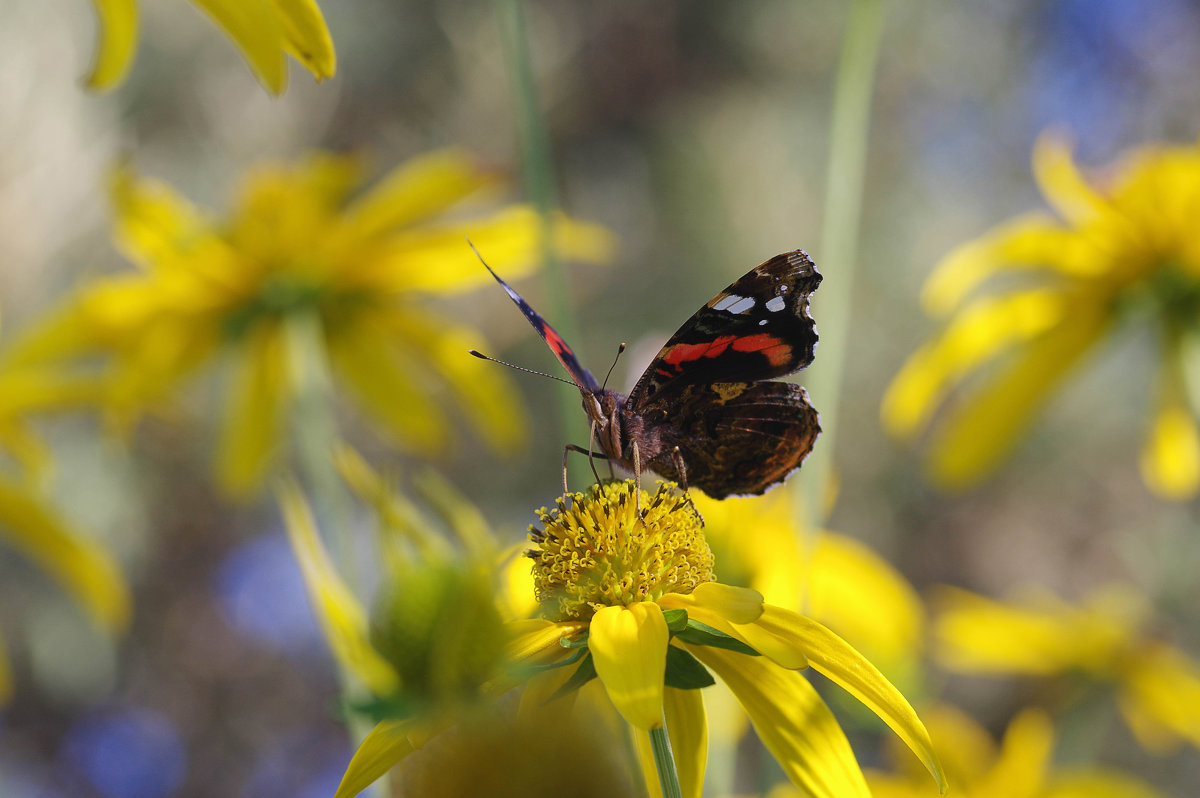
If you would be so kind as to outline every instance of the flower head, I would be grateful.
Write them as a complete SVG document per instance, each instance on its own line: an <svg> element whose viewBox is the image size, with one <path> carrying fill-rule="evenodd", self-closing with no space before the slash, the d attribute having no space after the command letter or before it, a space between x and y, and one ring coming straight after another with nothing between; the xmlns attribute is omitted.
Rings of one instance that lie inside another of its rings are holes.
<svg viewBox="0 0 1200 798"><path fill-rule="evenodd" d="M30 333L23 343L25 358L68 359L94 353L107 379L106 409L113 424L122 429L149 410L165 407L189 377L224 353L234 358L235 368L218 443L218 476L228 492L241 495L257 487L284 445L285 420L300 396L319 396L331 377L404 449L427 455L443 450L455 431L448 408L456 406L484 439L498 449L513 448L523 436L521 408L505 376L465 354L480 337L457 318L434 308L433 299L481 285L488 275L465 244L466 235L510 272L528 272L535 264L540 225L533 209L518 205L451 221L441 218L496 178L459 152L439 152L402 165L369 192L353 197L361 181L359 163L348 156L321 155L297 165L260 168L246 180L229 217L213 220L163 184L118 171L113 184L117 242L140 270L97 280L82 288L65 310ZM608 253L609 237L602 228L558 217L552 230L557 248L566 255L596 260Z"/></svg>
<svg viewBox="0 0 1200 798"><path fill-rule="evenodd" d="M274 94L282 93L287 83L287 56L291 55L319 80L332 77L336 68L336 59L330 34L316 0L194 0L195 4L208 13L236 44L260 81ZM93 65L87 80L88 88L106 91L122 82L130 69L136 53L140 14L137 0L94 0L99 19L99 41Z"/></svg>
<svg viewBox="0 0 1200 798"><path fill-rule="evenodd" d="M939 335L912 354L888 389L882 408L883 423L897 436L910 437L926 426L950 392L982 372L938 425L929 443L929 468L937 481L952 488L972 484L1000 463L1056 387L1113 331L1135 325L1150 329L1157 344L1159 369L1157 396L1141 461L1143 478L1153 491L1169 498L1188 498L1200 488L1200 434L1196 422L1196 397L1190 395L1183 374L1191 339L1200 326L1200 228L1195 223L1195 209L1200 206L1200 147L1144 148L1108 170L1106 178L1091 185L1078 173L1066 142L1049 134L1040 139L1034 151L1034 173L1059 218L1035 214L1015 220L948 254L927 281L922 299L933 314L954 314ZM988 277L1011 277L992 293L967 299Z"/></svg>
<svg viewBox="0 0 1200 798"><path fill-rule="evenodd" d="M691 593L701 583L714 581L713 556L705 538L701 518L687 507L688 499L674 491L659 489L644 506L642 522L637 524L635 503L626 483L609 483L594 486L582 501L560 497L554 510L541 509L538 513L542 528L530 528L530 537L537 547L528 554L533 560L534 589L543 616L555 621L588 620L600 608L656 600L668 593Z"/></svg>

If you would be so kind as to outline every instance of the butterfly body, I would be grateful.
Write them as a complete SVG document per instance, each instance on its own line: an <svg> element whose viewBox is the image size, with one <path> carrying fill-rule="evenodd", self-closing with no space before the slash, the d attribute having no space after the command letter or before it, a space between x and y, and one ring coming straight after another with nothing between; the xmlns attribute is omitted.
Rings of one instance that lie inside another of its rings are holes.
<svg viewBox="0 0 1200 798"><path fill-rule="evenodd" d="M647 468L669 479L696 487L715 498L764 492L802 464L820 432L818 416L800 385L774 380L810 365L818 338L809 311L809 299L822 277L802 249L773 257L741 277L694 314L664 345L628 396L606 389L581 365L566 342L502 279L493 274L542 337L578 386L594 439L605 456L637 474Z"/></svg>

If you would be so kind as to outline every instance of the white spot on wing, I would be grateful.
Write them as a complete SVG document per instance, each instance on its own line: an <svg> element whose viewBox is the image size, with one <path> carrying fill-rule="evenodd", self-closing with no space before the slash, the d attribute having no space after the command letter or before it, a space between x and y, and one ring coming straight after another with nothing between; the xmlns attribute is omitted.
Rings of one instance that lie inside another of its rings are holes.
<svg viewBox="0 0 1200 798"><path fill-rule="evenodd" d="M745 313L753 309L757 301L750 297L739 297L737 301L730 305L727 309L729 312L737 314Z"/></svg>
<svg viewBox="0 0 1200 798"><path fill-rule="evenodd" d="M758 321L758 326L763 326L767 324L767 319L763 318L765 319L760 319L759 323Z"/></svg>
<svg viewBox="0 0 1200 798"><path fill-rule="evenodd" d="M765 303L766 310L773 312L777 312L784 309L786 307L786 303L782 296L776 296Z"/></svg>
<svg viewBox="0 0 1200 798"><path fill-rule="evenodd" d="M726 310L738 303L746 301L746 297L731 294L724 297L718 302L711 307L715 310ZM737 310L733 310L734 313L741 312Z"/></svg>

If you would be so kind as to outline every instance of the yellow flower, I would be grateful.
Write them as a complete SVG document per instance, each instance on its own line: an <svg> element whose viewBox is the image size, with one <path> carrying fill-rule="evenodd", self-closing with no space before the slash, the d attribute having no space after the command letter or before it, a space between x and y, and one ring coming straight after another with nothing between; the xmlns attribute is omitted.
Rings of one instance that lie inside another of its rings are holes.
<svg viewBox="0 0 1200 798"><path fill-rule="evenodd" d="M685 795L699 795L705 766L706 734L699 688L714 683L706 668L715 671L739 699L763 741L792 781L816 795L866 794L857 765L837 722L799 670L811 665L865 703L898 733L940 781L940 771L919 720L903 698L868 661L821 625L791 611L763 603L760 593L714 582L712 557L699 518L686 499L669 483L641 500L645 518L637 519L632 481L593 486L586 494L573 494L540 515L542 528L532 531L535 585L544 618L518 637L514 647L527 660L559 666L534 677L529 687L536 695L552 683L559 686L597 676L619 712L636 730L668 726Z"/></svg>
<svg viewBox="0 0 1200 798"><path fill-rule="evenodd" d="M1200 228L1195 221L1200 202L1200 147L1148 148L1135 152L1108 171L1102 185L1090 185L1077 171L1066 142L1049 134L1040 139L1034 151L1034 173L1045 196L1060 218L1037 214L1015 220L948 254L927 281L922 298L931 314L954 314L940 334L911 355L887 390L882 407L882 422L896 436L911 437L927 426L950 392L986 369L987 373L965 388L930 437L928 457L932 477L947 487L965 487L986 475L1005 456L1054 389L1108 335L1120 326L1139 325L1150 329L1158 343L1160 367L1156 406L1141 460L1143 477L1150 489L1167 498L1191 498L1200 486L1200 436L1196 422L1196 397L1189 395L1183 369L1200 323ZM992 276L1008 277L994 293L967 298Z"/></svg>
<svg viewBox="0 0 1200 798"><path fill-rule="evenodd" d="M815 796L867 795L865 782L838 722L799 670L810 665L855 696L893 728L944 787L940 769L922 724L905 700L869 662L820 624L793 612L765 604L758 592L712 582L713 559L696 513L673 485L661 485L654 495L642 492L643 519L636 516L632 481L605 484L560 499L555 509L540 511L541 529L533 529L534 582L545 617L509 622L508 653L517 670L490 683L495 696L524 680L521 711L541 711L571 700L579 688L599 683L617 711L637 731L668 727L684 796L700 796L706 760L707 736L699 689L714 682L707 668L715 671L738 697L762 739L792 780ZM346 771L336 798L355 795L427 742L435 730L418 721L384 719L364 738ZM311 590L330 596L340 591L313 587L338 583L336 574L305 569ZM341 634L365 638L360 624L340 626ZM335 651L358 648L344 641L334 645ZM639 749L649 748L644 735L638 735Z"/></svg>
<svg viewBox="0 0 1200 798"><path fill-rule="evenodd" d="M939 660L950 670L983 674L1017 674L1042 677L1077 675L1116 686L1121 714L1144 747L1153 752L1167 751L1184 741L1200 748L1200 666L1177 650L1140 631L1145 624L1145 605L1136 594L1116 588L1095 595L1081 606L1070 605L1049 595L1034 593L1003 603L957 589L945 588L934 597L934 606L940 609L935 624Z"/></svg>
<svg viewBox="0 0 1200 798"><path fill-rule="evenodd" d="M1159 793L1141 781L1108 767L1055 767L1052 761L1055 734L1049 717L1039 710L1027 709L1018 714L1009 725L1001 742L998 746L981 726L960 711L943 705L925 714L932 739L944 755L946 770L954 795L964 798L1132 798L1158 798ZM898 765L896 774L870 770L867 775L874 798L916 798L928 795L927 784L901 757L893 757Z"/></svg>
<svg viewBox="0 0 1200 798"><path fill-rule="evenodd" d="M22 355L29 360L71 357L89 349L101 355L111 389L106 406L119 429L175 394L194 373L225 351L238 359L218 441L218 474L226 490L243 495L256 488L287 438L282 434L288 411L305 391L321 385L326 360L333 376L401 446L426 455L442 450L453 434L448 407L457 404L487 442L499 450L516 446L523 436L521 408L502 371L466 355L482 337L453 316L435 310L434 298L466 291L489 278L463 239L467 235L508 273L528 273L537 260L539 224L533 209L513 205L475 217L441 218L495 179L463 154L443 150L400 165L371 190L351 199L361 180L356 159L322 154L296 166L260 168L245 181L231 215L223 221L211 219L165 185L118 171L113 182L117 242L140 270L94 281L63 311L26 338ZM553 229L559 251L570 257L602 259L610 249L610 235L599 227L559 217Z"/></svg>
<svg viewBox="0 0 1200 798"><path fill-rule="evenodd" d="M51 369L21 368L0 354L0 453L15 466L16 474L0 474L0 539L31 561L55 581L106 631L119 634L127 627L131 606L129 589L112 555L99 544L76 531L47 504L41 485L51 464L49 453L30 425L29 416L94 404L99 391L91 381L75 379ZM12 690L12 681L2 644L0 644L0 704L7 700Z"/></svg>
<svg viewBox="0 0 1200 798"><path fill-rule="evenodd" d="M287 55L291 55L320 81L332 77L337 66L332 39L316 0L191 0L220 26L238 47L260 81L274 94L282 93L287 83ZM138 0L93 0L99 20L99 40L93 66L86 80L89 88L106 91L122 82L130 69L136 53L139 24Z"/></svg>

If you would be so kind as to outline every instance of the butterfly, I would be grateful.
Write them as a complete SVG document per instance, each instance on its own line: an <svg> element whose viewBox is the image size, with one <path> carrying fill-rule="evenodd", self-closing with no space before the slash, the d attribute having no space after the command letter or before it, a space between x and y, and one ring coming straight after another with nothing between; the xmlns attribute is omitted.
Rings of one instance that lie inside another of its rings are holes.
<svg viewBox="0 0 1200 798"><path fill-rule="evenodd" d="M666 342L627 396L606 388L581 364L568 344L514 289L484 264L554 353L580 391L591 434L588 449L570 445L566 449L603 457L631 471L637 480L646 468L686 488L697 487L713 498L761 494L783 480L805 460L820 432L819 418L802 386L775 380L811 365L818 339L808 302L823 278L803 249L775 256L745 274L693 314ZM595 452L591 442L598 442L601 452Z"/></svg>

